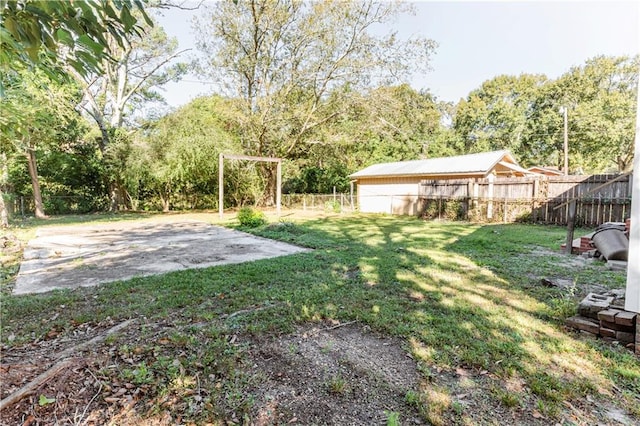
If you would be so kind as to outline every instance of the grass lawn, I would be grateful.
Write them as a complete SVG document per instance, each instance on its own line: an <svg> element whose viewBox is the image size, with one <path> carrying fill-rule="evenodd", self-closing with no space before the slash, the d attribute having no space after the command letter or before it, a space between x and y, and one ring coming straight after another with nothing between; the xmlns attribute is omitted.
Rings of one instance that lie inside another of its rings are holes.
<svg viewBox="0 0 640 426"><path fill-rule="evenodd" d="M600 263L579 264L557 252L565 237L565 228L533 225L482 225L430 222L405 217L355 215L285 221L252 230L258 235L313 248L311 252L250 263L179 272L76 290L29 296L2 295L2 350L26 353L32 343L66 338L84 328L136 318L139 324L134 340L127 332L109 337L96 353L109 359L96 374L103 384L127 382L143 390L135 410L143 417L169 411L174 422L178 411L183 422L249 421L257 396L252 394L262 380L245 369L249 348L235 340L250 341L286 335L302 325L355 323L376 333L401 339L405 350L416 361L421 378L419 387L405 390L404 402L426 422L434 424L587 424L615 422L602 414L614 410L631 421L640 422L640 361L629 351L564 329L563 320L574 313L578 299L591 285L623 289L626 275L608 270ZM540 286L540 278L573 279L574 286L564 290ZM350 379L332 377L327 391L339 399ZM389 412L386 424L402 423L404 412ZM4 268L5 277L16 271Z"/></svg>

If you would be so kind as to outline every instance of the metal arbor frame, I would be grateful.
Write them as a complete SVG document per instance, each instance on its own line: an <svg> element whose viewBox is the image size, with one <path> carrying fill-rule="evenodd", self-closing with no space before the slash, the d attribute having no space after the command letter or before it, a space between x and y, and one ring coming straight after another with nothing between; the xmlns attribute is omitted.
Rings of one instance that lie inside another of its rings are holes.
<svg viewBox="0 0 640 426"><path fill-rule="evenodd" d="M276 187L277 185L276 202L277 215L279 218L281 211L281 202L282 170L282 159L271 157L263 157L240 155L234 155L219 153L219 177L218 181L219 187L219 218L223 219L224 179L224 159L230 159L252 161L274 162L277 163L277 180Z"/></svg>

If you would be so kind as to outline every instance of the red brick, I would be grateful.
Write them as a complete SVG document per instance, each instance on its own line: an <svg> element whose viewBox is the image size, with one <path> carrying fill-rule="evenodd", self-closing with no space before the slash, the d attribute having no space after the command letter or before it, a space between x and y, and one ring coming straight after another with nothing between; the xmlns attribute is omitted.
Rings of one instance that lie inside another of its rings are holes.
<svg viewBox="0 0 640 426"><path fill-rule="evenodd" d="M566 324L571 327L581 330L589 332L596 335L599 335L600 327L598 322L588 318L580 316L576 316L566 319Z"/></svg>
<svg viewBox="0 0 640 426"><path fill-rule="evenodd" d="M637 314L633 312L625 311L621 311L623 312L618 313L615 318L615 323L618 324L633 327L635 324Z"/></svg>
<svg viewBox="0 0 640 426"><path fill-rule="evenodd" d="M634 333L620 331L616 331L616 339L623 343L633 343L635 338Z"/></svg>
<svg viewBox="0 0 640 426"><path fill-rule="evenodd" d="M606 328L617 331L630 332L634 332L634 327L627 326L618 324L611 322L602 320L598 323L600 323L600 327Z"/></svg>
<svg viewBox="0 0 640 426"><path fill-rule="evenodd" d="M615 338L616 336L616 332L615 330L607 329L609 328L600 327L600 335L604 337Z"/></svg>
<svg viewBox="0 0 640 426"><path fill-rule="evenodd" d="M605 309L607 310L600 311L597 315L599 320L604 321L610 322L611 323L615 323L615 319L616 315L622 312L622 311L614 309Z"/></svg>

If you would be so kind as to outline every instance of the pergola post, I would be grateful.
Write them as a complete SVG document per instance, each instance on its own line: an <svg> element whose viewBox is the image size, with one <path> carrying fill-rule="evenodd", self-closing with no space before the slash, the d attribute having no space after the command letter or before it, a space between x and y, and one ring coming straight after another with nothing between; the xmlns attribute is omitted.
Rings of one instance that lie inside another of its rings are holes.
<svg viewBox="0 0 640 426"><path fill-rule="evenodd" d="M224 154L220 152L219 157L219 183L218 181L219 187L219 218L223 220L223 211L224 189Z"/></svg>
<svg viewBox="0 0 640 426"><path fill-rule="evenodd" d="M277 217L280 218L281 214L281 203L282 193L281 189L282 183L282 163L281 161L277 161L277 186L276 201Z"/></svg>

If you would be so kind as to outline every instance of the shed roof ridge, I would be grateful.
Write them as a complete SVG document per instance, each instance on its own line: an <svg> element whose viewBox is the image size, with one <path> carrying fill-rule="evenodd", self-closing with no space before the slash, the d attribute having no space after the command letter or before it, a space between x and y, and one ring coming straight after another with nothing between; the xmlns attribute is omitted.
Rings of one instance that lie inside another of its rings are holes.
<svg viewBox="0 0 640 426"><path fill-rule="evenodd" d="M515 159L509 150L497 150L488 152L467 154L449 157L439 157L427 159L410 160L394 162L380 163L369 166L357 172L350 175L350 177L375 176L381 176L416 175L428 173L435 174L470 172L488 172L497 165L500 161L504 161L505 157L514 164L519 166Z"/></svg>

